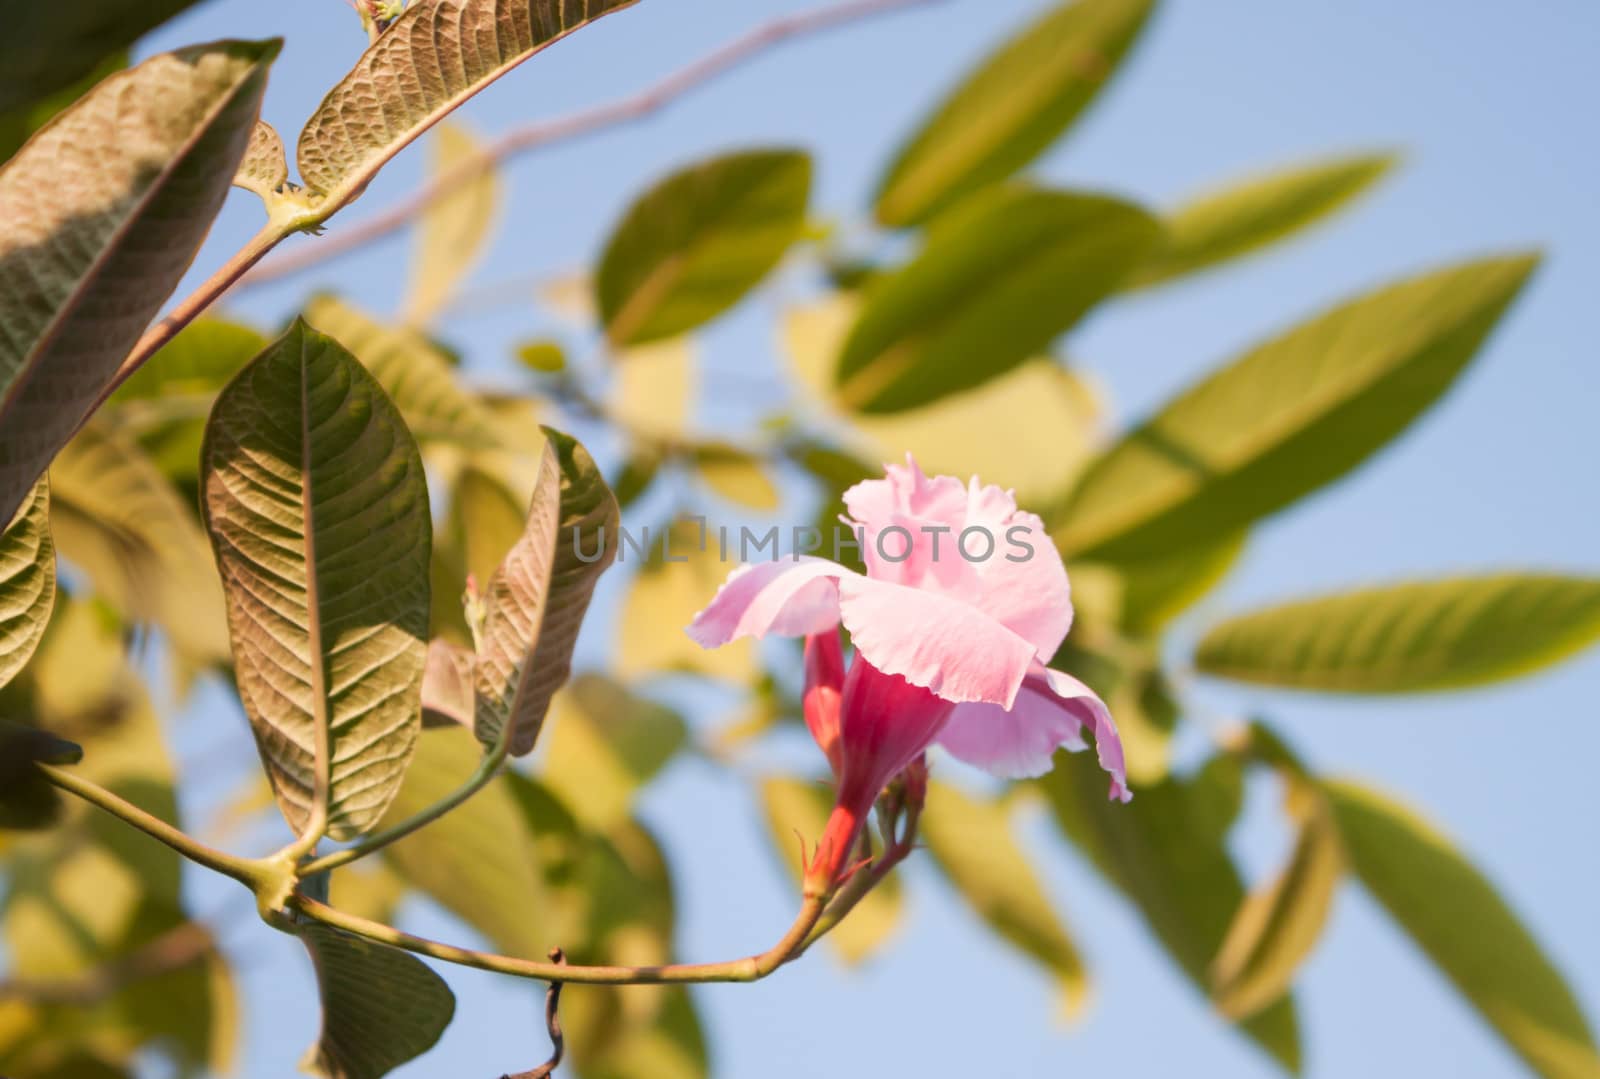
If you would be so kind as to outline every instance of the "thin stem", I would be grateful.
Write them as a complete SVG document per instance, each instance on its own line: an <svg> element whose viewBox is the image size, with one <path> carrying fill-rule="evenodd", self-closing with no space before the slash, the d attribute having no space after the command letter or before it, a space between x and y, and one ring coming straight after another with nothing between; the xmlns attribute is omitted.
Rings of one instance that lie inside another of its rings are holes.
<svg viewBox="0 0 1600 1079"><path fill-rule="evenodd" d="M638 93L561 117L512 129L487 147L482 154L444 172L412 194L383 211L328 239L295 253L282 255L242 276L239 287L250 287L284 277L357 249L408 224L429 205L456 192L498 164L514 156L648 116L692 90L710 82L761 53L789 39L900 10L928 5L939 0L849 0L814 11L776 19L744 34Z"/></svg>
<svg viewBox="0 0 1600 1079"><path fill-rule="evenodd" d="M254 890L261 884L263 874L259 863L219 851L204 844L172 825L125 800L95 783L61 767L39 764L38 768L52 784L119 818L175 850L193 862L237 880Z"/></svg>
<svg viewBox="0 0 1600 1079"><path fill-rule="evenodd" d="M327 854L304 865L299 872L303 876L334 869L350 863L399 840L439 818L470 798L497 776L508 754L510 725L508 723L500 738L483 759L471 777L458 789L443 799L385 830L367 836L353 846Z"/></svg>
<svg viewBox="0 0 1600 1079"><path fill-rule="evenodd" d="M408 934L389 926L344 912L297 893L288 902L302 915L369 940L463 966L542 981L590 984L681 984L723 982L747 983L762 979L796 956L824 911L826 896L808 896L795 920L781 940L765 952L726 962L635 967L621 966L586 966L537 961L461 948Z"/></svg>
<svg viewBox="0 0 1600 1079"><path fill-rule="evenodd" d="M903 829L898 840L886 849L884 855L875 863L856 872L834 896L795 955L802 955L814 943L833 929L915 849L915 836L921 810L915 807L908 807Z"/></svg>

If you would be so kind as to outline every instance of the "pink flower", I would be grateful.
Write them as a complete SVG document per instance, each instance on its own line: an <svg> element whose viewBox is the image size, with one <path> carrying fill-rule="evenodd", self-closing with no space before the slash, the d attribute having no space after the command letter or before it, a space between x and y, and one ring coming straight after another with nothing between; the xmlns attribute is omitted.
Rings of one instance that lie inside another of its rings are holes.
<svg viewBox="0 0 1600 1079"><path fill-rule="evenodd" d="M848 523L858 532L866 576L819 557L797 557L738 568L687 630L708 649L744 636L807 636L806 721L839 777L839 830L831 824L825 841L838 848L847 830L852 841L879 790L932 743L1000 777L1013 778L1043 774L1058 747L1084 749L1083 728L1089 726L1114 799L1128 800L1120 740L1103 702L1083 683L1045 666L1071 628L1072 610L1066 570L1037 516L1019 511L1010 492L948 477L926 477L908 455L907 466L888 466L885 479L864 481L844 493ZM847 673L836 630L841 624L850 634L856 653ZM840 864L850 845L830 858Z"/></svg>

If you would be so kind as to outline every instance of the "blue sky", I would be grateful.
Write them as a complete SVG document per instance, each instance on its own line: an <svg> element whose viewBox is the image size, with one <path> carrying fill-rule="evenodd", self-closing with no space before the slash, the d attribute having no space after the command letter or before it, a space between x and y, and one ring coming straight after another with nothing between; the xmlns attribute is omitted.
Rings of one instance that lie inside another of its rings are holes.
<svg viewBox="0 0 1600 1079"><path fill-rule="evenodd" d="M1405 166L1344 218L1258 260L1110 307L1071 335L1066 350L1107 387L1120 418L1133 418L1256 339L1376 282L1457 257L1537 245L1549 255L1537 278L1454 393L1367 468L1259 528L1247 561L1190 622L1264 601L1359 582L1487 567L1600 568L1600 518L1591 471L1600 449L1591 323L1600 263L1600 151L1593 136L1593 58L1600 43L1600 7L1578 0L1517 5L1351 0L1335 5L1169 0L1113 88L1037 172L1054 183L1126 193L1160 208L1192 191L1260 167L1371 147L1401 150ZM1149 1074L1271 1075L1263 1059L1219 1023L1148 941L1141 924L1038 820L1027 831L1060 907L1094 967L1094 1002L1081 1024L1062 1027L1047 980L987 937L925 866L910 865L908 918L893 946L864 969L846 972L822 951L763 985L697 990L720 1076ZM1537 678L1482 692L1391 700L1325 700L1202 684L1200 725L1249 711L1271 715L1320 769L1363 776L1405 794L1460 841L1555 952L1591 1017L1600 1014L1600 936L1592 906L1599 878L1590 826L1597 814L1599 652ZM514 205L476 279L488 283L561 271L590 261L625 202L653 177L684 161L746 144L795 143L816 155L818 211L856 219L892 146L957 72L1042 5L1033 0L950 1L785 47L648 120L517 162L507 171ZM1310 1075L1519 1075L1516 1063L1367 900L1349 889L1303 978L1302 1012ZM679 879L682 955L710 960L764 947L787 922L794 897L770 856L750 791L738 777L685 762L650 791L644 811L666 841ZM541 55L470 105L465 119L486 134L629 92L798 2L647 0ZM151 37L150 50L221 36L287 36L264 113L287 137L363 46L353 15L339 0L212 1ZM247 993L243 1073L252 1079L287 1075L316 1028L315 1006L303 957L262 926L229 933ZM493 976L451 968L459 1018L438 1049L398 1075L487 1075L537 1060L533 990ZM266 324L284 318L313 286L334 288L377 310L393 310L403 289L406 239L395 238L281 285L250 292L235 309ZM178 745L191 808L213 805L250 763L242 720L204 704L183 721ZM479 371L502 370L509 344L550 324L530 303L443 325ZM771 301L758 301L708 334L712 372L771 370ZM1252 872L1268 870L1282 842L1264 789L1238 846ZM237 191L198 266L217 263L260 219L251 196ZM402 155L347 214L354 222L417 183L421 154ZM410 905L406 927L463 941L471 933L423 904ZM233 885L194 878L200 911L227 904ZM228 743L238 767L200 774Z"/></svg>

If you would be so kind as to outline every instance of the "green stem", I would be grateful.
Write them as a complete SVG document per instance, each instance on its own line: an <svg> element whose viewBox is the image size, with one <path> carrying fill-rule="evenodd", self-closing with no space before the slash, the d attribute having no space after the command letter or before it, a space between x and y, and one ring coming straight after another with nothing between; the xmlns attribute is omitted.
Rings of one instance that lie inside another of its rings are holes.
<svg viewBox="0 0 1600 1079"><path fill-rule="evenodd" d="M228 854L205 845L174 826L136 806L97 784L63 768L40 764L38 768L54 785L113 815L170 847L193 862L239 881L255 891L263 884L264 873L260 863Z"/></svg>
<svg viewBox="0 0 1600 1079"><path fill-rule="evenodd" d="M289 904L305 916L363 938L447 962L503 974L549 982L622 985L637 984L680 984L722 982L748 983L762 979L799 954L826 906L825 896L807 897L793 924L778 943L763 953L725 962L634 967L620 966L587 966L523 959L456 947L420 937L339 910L296 893Z"/></svg>
<svg viewBox="0 0 1600 1079"><path fill-rule="evenodd" d="M329 853L306 864L299 871L303 877L346 865L397 841L444 815L474 795L497 776L508 754L510 724L507 723L500 737L465 784L447 797L389 828L365 837L353 846Z"/></svg>

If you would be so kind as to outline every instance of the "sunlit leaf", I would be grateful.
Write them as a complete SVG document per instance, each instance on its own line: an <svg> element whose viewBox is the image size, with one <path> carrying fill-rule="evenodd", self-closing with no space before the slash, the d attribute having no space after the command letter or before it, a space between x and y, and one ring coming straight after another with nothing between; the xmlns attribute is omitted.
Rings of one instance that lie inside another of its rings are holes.
<svg viewBox="0 0 1600 1079"><path fill-rule="evenodd" d="M383 850L385 859L403 879L485 934L497 949L517 955L540 956L554 943L565 943L567 927L549 902L547 885L537 859L539 838L530 830L509 786L511 776L502 776L451 812ZM482 750L465 728L443 728L426 732L402 786L381 825L390 826L437 803L466 783L482 760ZM335 871L333 886L337 891L339 871Z"/></svg>
<svg viewBox="0 0 1600 1079"><path fill-rule="evenodd" d="M1209 991L1209 970L1246 891L1226 848L1226 834L1238 810L1243 781L1236 761L1219 757L1191 777L1170 776L1157 784L1136 787L1133 801L1124 805L1106 799L1104 779L1090 753L1058 756L1054 771L1039 780L1060 826L1102 874L1139 908L1154 935L1197 988ZM1300 1061L1298 1025L1292 997L1285 996L1240 1024L1240 1028L1290 1071L1298 1071Z"/></svg>
<svg viewBox="0 0 1600 1079"><path fill-rule="evenodd" d="M533 749L552 698L569 675L573 650L597 580L616 556L619 516L616 502L594 462L582 445L560 432L544 428L547 443L524 531L488 582L483 594L483 622L476 674L475 731L481 742L494 745L509 724L511 754L521 757Z"/></svg>
<svg viewBox="0 0 1600 1079"><path fill-rule="evenodd" d="M832 386L833 365L856 316L857 302L837 295L814 304L788 309L782 321L782 343L797 381L830 415L839 417L847 439L862 462L897 462L911 452L929 474L978 475L984 482L1014 489L1022 504L1039 503L1060 497L1093 450L1103 426L1102 400L1084 378L1048 358L1033 358L972 390L949 396L923 407L885 415L847 415ZM826 507L830 521L838 509Z"/></svg>
<svg viewBox="0 0 1600 1079"><path fill-rule="evenodd" d="M284 147L276 130L268 123L258 120L254 127L244 156L233 179L234 185L251 191L263 199L269 207L287 179L287 166Z"/></svg>
<svg viewBox="0 0 1600 1079"><path fill-rule="evenodd" d="M1085 1003L1089 981L1081 959L1029 858L1015 838L1004 806L975 798L947 784L931 784L918 834L952 885L994 931L1047 969L1060 987L1066 1013L1079 1015Z"/></svg>
<svg viewBox="0 0 1600 1079"><path fill-rule="evenodd" d="M396 1067L418 1057L434 1046L454 1016L455 999L446 983L426 965L409 953L314 923L296 929L312 957L322 1001L323 1024L318 1043L309 1050L301 1067L324 1079L381 1079Z"/></svg>
<svg viewBox="0 0 1600 1079"><path fill-rule="evenodd" d="M1200 197L1174 210L1166 219L1166 244L1129 280L1131 285L1144 287L1244 256L1293 234L1336 212L1369 188L1395 164L1394 156L1377 154L1322 161L1255 177Z"/></svg>
<svg viewBox="0 0 1600 1079"><path fill-rule="evenodd" d="M38 134L0 170L0 321L7 329L0 341L0 520L10 520L35 481L105 389L117 368L183 275L221 205L249 137L277 43L223 42L156 56L133 69L112 75ZM8 26L5 40L28 42Z"/></svg>
<svg viewBox="0 0 1600 1079"><path fill-rule="evenodd" d="M1239 908L1211 967L1213 997L1223 1014L1236 1019L1248 1016L1282 998L1291 986L1296 973L1322 935L1345 864L1337 827L1326 799L1308 781L1291 780L1285 797L1296 826L1295 841L1286 867L1267 884L1249 894Z"/></svg>
<svg viewBox="0 0 1600 1079"><path fill-rule="evenodd" d="M778 509L781 500L779 492L760 457L731 445L708 443L695 448L694 461L696 475L716 494L735 503L759 511L768 512Z"/></svg>
<svg viewBox="0 0 1600 1079"><path fill-rule="evenodd" d="M207 428L203 472L205 516L225 590L239 691L283 812L297 833L325 830L336 839L353 837L373 826L398 788L420 727L420 693L427 638L431 529L422 460L402 418L373 378L335 342L297 322L221 392Z"/></svg>
<svg viewBox="0 0 1600 1079"><path fill-rule="evenodd" d="M1229 619L1208 631L1195 650L1199 670L1236 680L1317 690L1374 693L1437 690L1472 686L1514 677L1558 662L1600 639L1600 580L1526 572L1403 583L1294 602Z"/></svg>
<svg viewBox="0 0 1600 1079"><path fill-rule="evenodd" d="M734 304L774 267L803 231L811 176L810 160L803 151L781 149L748 151L718 157L678 171L653 186L632 204L608 240L595 281L598 307L609 339L616 345L634 345L676 336L707 322Z"/></svg>
<svg viewBox="0 0 1600 1079"><path fill-rule="evenodd" d="M1227 575L1244 552L1247 535L1241 532L1210 544L1194 547L1162 557L1124 561L1110 567L1117 575L1121 584L1120 623L1129 633L1152 634L1209 592Z"/></svg>
<svg viewBox="0 0 1600 1079"><path fill-rule="evenodd" d="M841 400L857 410L873 413L895 412L926 405L948 395L977 387L1038 355L1118 285L1142 261L1161 233L1155 221L1133 204L1102 196L1006 185L977 197L939 220L922 251L907 266L870 288L858 319L838 355L834 378Z"/></svg>
<svg viewBox="0 0 1600 1079"><path fill-rule="evenodd" d="M562 372L567 366L565 350L557 341L540 339L525 342L516 348L516 357L524 366L534 371L545 374L552 374Z"/></svg>
<svg viewBox="0 0 1600 1079"><path fill-rule="evenodd" d="M1545 952L1490 883L1427 821L1387 796L1351 781L1325 782L1352 868L1369 892L1534 1071L1551 1079L1576 1079L1600 1074L1600 1052L1577 1000Z"/></svg>
<svg viewBox="0 0 1600 1079"><path fill-rule="evenodd" d="M730 571L742 560L741 546L748 546L751 559L769 557L770 544L759 553L753 549L765 536L758 531L747 545L737 530L729 529L726 558L716 530L702 529L690 520L667 526L630 525L619 543L618 564L640 563L628 590L616 631L614 670L627 680L675 671L688 671L743 684L752 683L758 675L753 642L744 639L714 650L703 649L686 635L683 628L710 602Z"/></svg>
<svg viewBox="0 0 1600 1079"><path fill-rule="evenodd" d="M0 536L0 686L5 685L27 664L45 631L53 606L55 594L55 554L50 528L50 502L48 480L41 476L13 520Z"/></svg>
<svg viewBox="0 0 1600 1079"><path fill-rule="evenodd" d="M103 423L92 422L64 447L50 468L54 533L62 557L87 575L96 593L130 622L159 625L177 649L192 661L204 663L226 661L230 656L223 597L203 530L181 495L140 448Z"/></svg>
<svg viewBox="0 0 1600 1079"><path fill-rule="evenodd" d="M1055 521L1054 533L1061 547L1075 556L1116 561L1159 556L1223 540L1251 522L1344 475L1400 433L1447 390L1478 349L1533 270L1536 258L1519 255L1460 264L1416 277L1352 300L1266 343L1187 390L1111 448L1087 470Z"/></svg>
<svg viewBox="0 0 1600 1079"><path fill-rule="evenodd" d="M455 295L462 282L481 257L500 202L500 181L495 169L487 167L443 197L431 202L417 221L418 236L412 259L409 289L402 308L407 323L426 325ZM436 127L429 144L429 175L435 179L472 162L484 153L479 140L460 124L445 122Z"/></svg>
<svg viewBox="0 0 1600 1079"><path fill-rule="evenodd" d="M950 94L899 152L879 185L875 207L879 222L893 227L919 223L943 207L1026 166L1069 127L1115 71L1154 7L1151 0L1075 0L1058 5L995 51Z"/></svg>
<svg viewBox="0 0 1600 1079"><path fill-rule="evenodd" d="M628 349L618 360L608 399L609 414L620 429L632 435L669 440L681 440L687 434L692 416L696 386L696 351L692 337L680 337Z"/></svg>
<svg viewBox="0 0 1600 1079"><path fill-rule="evenodd" d="M54 3L28 3L7 7L5 36L0 37L0 113L31 104L89 74L109 56L127 48L140 37L198 0L60 0Z"/></svg>
<svg viewBox="0 0 1600 1079"><path fill-rule="evenodd" d="M191 322L145 362L110 398L107 409L119 410L137 403L193 397L209 402L228 381L265 347L268 339L252 326L209 314Z"/></svg>
<svg viewBox="0 0 1600 1079"><path fill-rule="evenodd" d="M436 539L430 563L432 612L430 618L433 633L469 647L475 643L463 611L464 594L469 578L481 593L525 529L528 503L519 501L500 478L471 460L456 475L443 528Z"/></svg>
<svg viewBox="0 0 1600 1079"><path fill-rule="evenodd" d="M761 780L761 798L774 856L784 867L797 888L803 883L802 844L814 844L822 834L834 800L831 787L819 782L775 776ZM892 872L860 901L850 913L823 938L845 963L856 964L878 952L898 929L902 918L903 899L899 876Z"/></svg>
<svg viewBox="0 0 1600 1079"><path fill-rule="evenodd" d="M683 719L667 707L634 694L613 681L597 674L582 674L557 696L544 778L551 790L564 798L578 817L596 829L604 830L627 817L637 790L662 769L685 743L687 734Z"/></svg>
<svg viewBox="0 0 1600 1079"><path fill-rule="evenodd" d="M480 401L459 384L449 360L416 329L385 327L338 298L325 295L312 298L303 315L312 328L334 339L357 358L385 390L418 440L446 440L470 447L494 448L505 444L507 433Z"/></svg>
<svg viewBox="0 0 1600 1079"><path fill-rule="evenodd" d="M627 7L635 0L581 0L556 4L548 0L436 0L411 4L359 59L353 69L324 97L300 134L296 156L301 177L314 197L336 206L355 198L388 160L454 108L542 48L605 14Z"/></svg>

